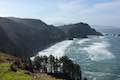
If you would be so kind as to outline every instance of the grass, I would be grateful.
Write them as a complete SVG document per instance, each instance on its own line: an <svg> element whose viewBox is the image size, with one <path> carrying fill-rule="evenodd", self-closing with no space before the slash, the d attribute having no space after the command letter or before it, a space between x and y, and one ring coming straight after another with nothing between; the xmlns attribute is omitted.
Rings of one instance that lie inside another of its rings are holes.
<svg viewBox="0 0 120 80"><path fill-rule="evenodd" d="M0 52L0 80L59 80L61 79L57 79L54 77L50 76L45 73L34 73L31 75L25 74L25 71L20 69L17 70L17 72L14 72L10 70L10 65L17 59L19 59L17 57L7 54Z"/></svg>
<svg viewBox="0 0 120 80"><path fill-rule="evenodd" d="M19 69L19 70L16 71L18 72L14 72L9 70L10 64L8 63L0 63L0 80L32 80L32 76L27 74L24 74L25 71Z"/></svg>
<svg viewBox="0 0 120 80"><path fill-rule="evenodd" d="M4 53L0 52L0 63L7 62L11 62L15 61L16 58L17 60L17 57Z"/></svg>
<svg viewBox="0 0 120 80"><path fill-rule="evenodd" d="M0 80L59 80L61 79L57 79L54 77L50 76L45 73L34 73L33 75L23 74L26 72L23 70L18 69L17 72L14 72L10 70L9 71L10 65L9 63L0 63Z"/></svg>

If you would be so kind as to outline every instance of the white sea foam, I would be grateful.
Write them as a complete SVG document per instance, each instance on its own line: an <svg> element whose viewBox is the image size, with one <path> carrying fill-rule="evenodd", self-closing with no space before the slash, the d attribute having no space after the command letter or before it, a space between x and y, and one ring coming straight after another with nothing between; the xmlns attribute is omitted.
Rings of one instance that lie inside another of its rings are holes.
<svg viewBox="0 0 120 80"><path fill-rule="evenodd" d="M52 55L56 57L59 57L64 56L64 53L67 47L71 45L70 44L74 41L70 40L67 40L57 43L54 45L42 51L38 52L39 57L40 56L42 56L46 55L47 56Z"/></svg>
<svg viewBox="0 0 120 80"><path fill-rule="evenodd" d="M59 57L64 56L66 48L70 46L74 41L72 40L67 40L57 43L54 45L42 51L38 52L39 57L40 56L42 56L46 55L47 56L52 55L56 57ZM90 39L82 39L77 43L81 44L84 43ZM35 57L31 58L34 59L34 58Z"/></svg>
<svg viewBox="0 0 120 80"><path fill-rule="evenodd" d="M82 39L77 42L78 44L82 44L88 41L90 41L90 39Z"/></svg>
<svg viewBox="0 0 120 80"><path fill-rule="evenodd" d="M106 59L111 59L115 57L107 48L111 45L109 43L102 41L104 42L100 42L94 43L91 45L87 47L82 48L86 51L87 51L89 58L94 61L98 61Z"/></svg>
<svg viewBox="0 0 120 80"><path fill-rule="evenodd" d="M111 45L107 42L103 41L104 42L96 42L91 45L88 45L88 47L84 46L86 47L81 47L78 49L87 51L88 55L88 59L90 59L94 61L98 61L106 59L111 59L115 57L108 49L108 47ZM38 52L38 55L42 56L46 55L47 56L52 55L56 57L60 57L64 55L65 54L65 50L68 48L69 48L70 45L74 42L78 43L79 45L83 45L83 43L85 43L91 40L92 39L82 39L80 40L75 41L73 40L67 40L57 43L54 45L42 51ZM80 51L78 50L74 49L77 51ZM72 50L74 48L73 46Z"/></svg>

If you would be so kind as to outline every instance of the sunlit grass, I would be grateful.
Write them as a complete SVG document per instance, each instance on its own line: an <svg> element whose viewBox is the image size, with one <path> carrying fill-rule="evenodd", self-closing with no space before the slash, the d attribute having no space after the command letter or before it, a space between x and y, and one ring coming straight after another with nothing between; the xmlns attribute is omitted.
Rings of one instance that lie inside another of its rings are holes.
<svg viewBox="0 0 120 80"><path fill-rule="evenodd" d="M32 76L31 76L27 74L25 74L23 70L17 70L17 72L10 71L9 68L10 68L10 64L8 63L0 63L0 80L32 80Z"/></svg>
<svg viewBox="0 0 120 80"><path fill-rule="evenodd" d="M57 79L54 77L50 76L45 73L35 73L31 75L25 74L25 71L20 69L17 69L17 72L14 72L10 70L10 66L14 61L15 59L16 58L10 55L6 54L0 52L0 80L59 80L61 79Z"/></svg>

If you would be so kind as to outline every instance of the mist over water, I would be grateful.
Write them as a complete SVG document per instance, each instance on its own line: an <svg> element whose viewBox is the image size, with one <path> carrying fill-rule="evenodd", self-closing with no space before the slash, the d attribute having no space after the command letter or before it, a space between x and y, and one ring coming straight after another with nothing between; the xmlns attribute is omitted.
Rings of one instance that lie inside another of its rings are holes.
<svg viewBox="0 0 120 80"><path fill-rule="evenodd" d="M76 63L80 64L81 68L83 72L83 77L86 76L90 79L88 80L119 80L120 78L120 62L119 64L120 57L120 53L119 55L120 49L119 50L120 43L119 45L120 38L108 37L90 37L92 38L84 39L67 40L58 43L38 53L40 54L37 55L46 55L48 56L52 54L53 55L56 57L60 57L64 55L68 56L68 57Z"/></svg>

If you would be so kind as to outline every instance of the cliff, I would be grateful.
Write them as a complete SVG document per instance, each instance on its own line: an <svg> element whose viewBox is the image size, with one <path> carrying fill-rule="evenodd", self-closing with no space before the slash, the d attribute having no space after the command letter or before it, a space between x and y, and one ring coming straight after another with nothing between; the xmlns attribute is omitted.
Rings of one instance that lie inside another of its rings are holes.
<svg viewBox="0 0 120 80"><path fill-rule="evenodd" d="M65 36L63 35L65 35L63 31L53 26L50 26L46 24L40 20L32 19L28 19L12 18L5 18L1 17L0 20L0 51L6 52L7 53L11 53L12 55L21 57L26 56L33 56L38 50L42 50L43 49L47 46L51 44L59 41L64 40Z"/></svg>
<svg viewBox="0 0 120 80"><path fill-rule="evenodd" d="M25 19L21 18L7 17L0 17L0 51L11 54L18 57L29 57L34 55L39 51L44 49L50 45L57 42L67 39L80 38L84 38L88 36L89 35L96 35L101 36L102 34L98 32L94 29L89 26L88 24L84 23L71 24L62 26L56 27L52 25L48 25L42 21L37 19Z"/></svg>
<svg viewBox="0 0 120 80"><path fill-rule="evenodd" d="M85 38L89 35L103 36L102 35L100 32L98 32L94 29L90 27L91 26L85 23L75 23L77 24L72 24L61 26L58 27L61 29L66 33L67 37L71 39L72 38Z"/></svg>

